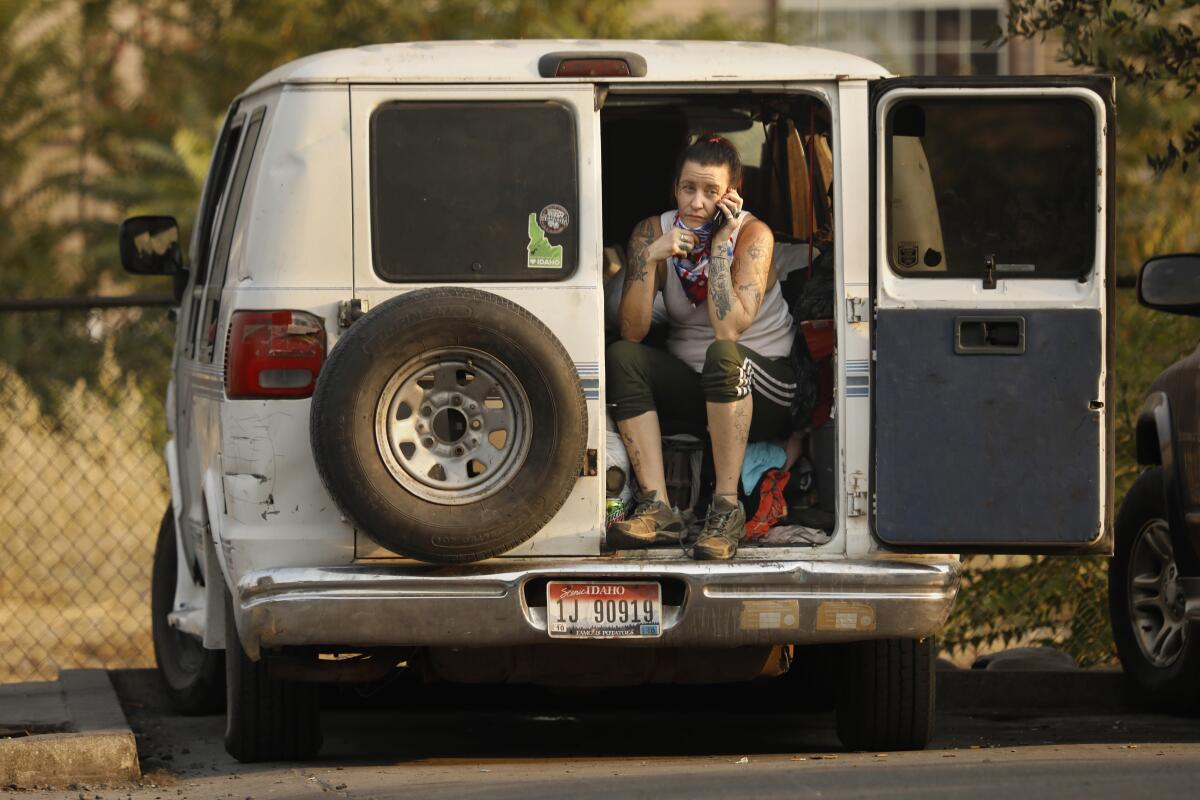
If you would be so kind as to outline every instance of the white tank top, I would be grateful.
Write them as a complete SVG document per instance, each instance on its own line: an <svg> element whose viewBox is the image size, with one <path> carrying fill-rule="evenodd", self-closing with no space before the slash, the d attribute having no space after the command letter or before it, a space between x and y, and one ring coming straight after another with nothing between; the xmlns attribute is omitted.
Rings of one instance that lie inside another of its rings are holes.
<svg viewBox="0 0 1200 800"><path fill-rule="evenodd" d="M665 266L667 273L663 292L666 308L670 321L667 344L668 351L683 361L696 372L702 372L707 349L715 340L715 334L708 317L707 304L703 303L693 306L684 290L679 276L669 262ZM795 333L793 321L777 281L767 292L752 323L738 338L739 343L768 358L781 358L789 355ZM667 231L673 226L676 210L662 213L660 220L661 231ZM731 239L731 245L736 245L737 231ZM744 223L748 213L744 211L740 215Z"/></svg>

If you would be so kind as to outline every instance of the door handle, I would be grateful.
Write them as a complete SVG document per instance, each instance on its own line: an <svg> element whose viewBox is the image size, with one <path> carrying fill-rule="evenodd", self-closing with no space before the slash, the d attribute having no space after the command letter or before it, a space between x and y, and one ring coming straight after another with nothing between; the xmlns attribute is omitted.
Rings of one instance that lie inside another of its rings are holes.
<svg viewBox="0 0 1200 800"><path fill-rule="evenodd" d="M955 318L954 347L956 354L969 355L1016 355L1025 353L1025 318L1020 316L998 317L965 316Z"/></svg>

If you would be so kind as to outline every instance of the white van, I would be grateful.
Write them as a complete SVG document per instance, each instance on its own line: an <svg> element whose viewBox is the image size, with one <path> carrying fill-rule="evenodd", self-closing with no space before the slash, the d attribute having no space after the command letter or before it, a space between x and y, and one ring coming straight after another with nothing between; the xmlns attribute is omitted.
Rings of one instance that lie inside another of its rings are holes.
<svg viewBox="0 0 1200 800"><path fill-rule="evenodd" d="M1106 553L1111 546L1114 83L1107 77L890 78L880 66L844 53L760 43L601 41L489 41L378 45L308 56L264 75L234 101L215 147L185 270L174 219L142 216L124 222L120 244L130 272L174 275L180 301L166 455L173 497L159 539L153 584L155 645L162 675L182 711L227 707L227 749L240 760L312 757L321 745L316 682L377 680L400 667L446 681L617 686L648 682L712 683L778 675L780 691L833 697L840 739L851 749L923 748L933 729L935 635L958 589L957 553ZM673 158L699 132L717 132L736 144L745 165L745 205L775 231L777 278L794 289L828 269L826 318L797 320L824 381L804 447L829 524L773 545L745 543L730 562L692 562L677 547L609 552L605 546L606 504L605 279L636 222L669 206Z"/></svg>

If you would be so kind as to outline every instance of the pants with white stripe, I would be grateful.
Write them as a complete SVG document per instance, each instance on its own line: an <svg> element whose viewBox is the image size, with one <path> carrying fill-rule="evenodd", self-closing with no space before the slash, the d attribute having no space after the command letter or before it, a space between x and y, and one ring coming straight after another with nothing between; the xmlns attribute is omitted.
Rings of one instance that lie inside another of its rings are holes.
<svg viewBox="0 0 1200 800"><path fill-rule="evenodd" d="M770 359L736 342L717 340L708 347L702 373L697 373L681 360L664 350L639 343L620 340L608 346L606 353L607 398L613 418L618 422L657 409L664 433L703 432L707 425L705 402L733 402L749 394L753 396L753 414L749 437L752 442L784 437L791 431L791 405L796 386L796 375L789 358Z"/></svg>

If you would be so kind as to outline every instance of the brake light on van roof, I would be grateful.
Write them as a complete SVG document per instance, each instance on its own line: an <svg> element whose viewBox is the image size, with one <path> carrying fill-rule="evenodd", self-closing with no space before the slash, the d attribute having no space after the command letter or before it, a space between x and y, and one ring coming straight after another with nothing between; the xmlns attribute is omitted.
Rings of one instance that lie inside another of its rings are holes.
<svg viewBox="0 0 1200 800"><path fill-rule="evenodd" d="M545 54L539 58L539 73L542 78L619 77L645 77L647 72L646 59L639 54L631 52L560 51Z"/></svg>
<svg viewBox="0 0 1200 800"><path fill-rule="evenodd" d="M232 316L226 353L225 383L227 396L232 399L277 398L304 398L312 395L325 356L326 340L323 324L319 317L303 311L280 310L276 311L235 311Z"/></svg>

